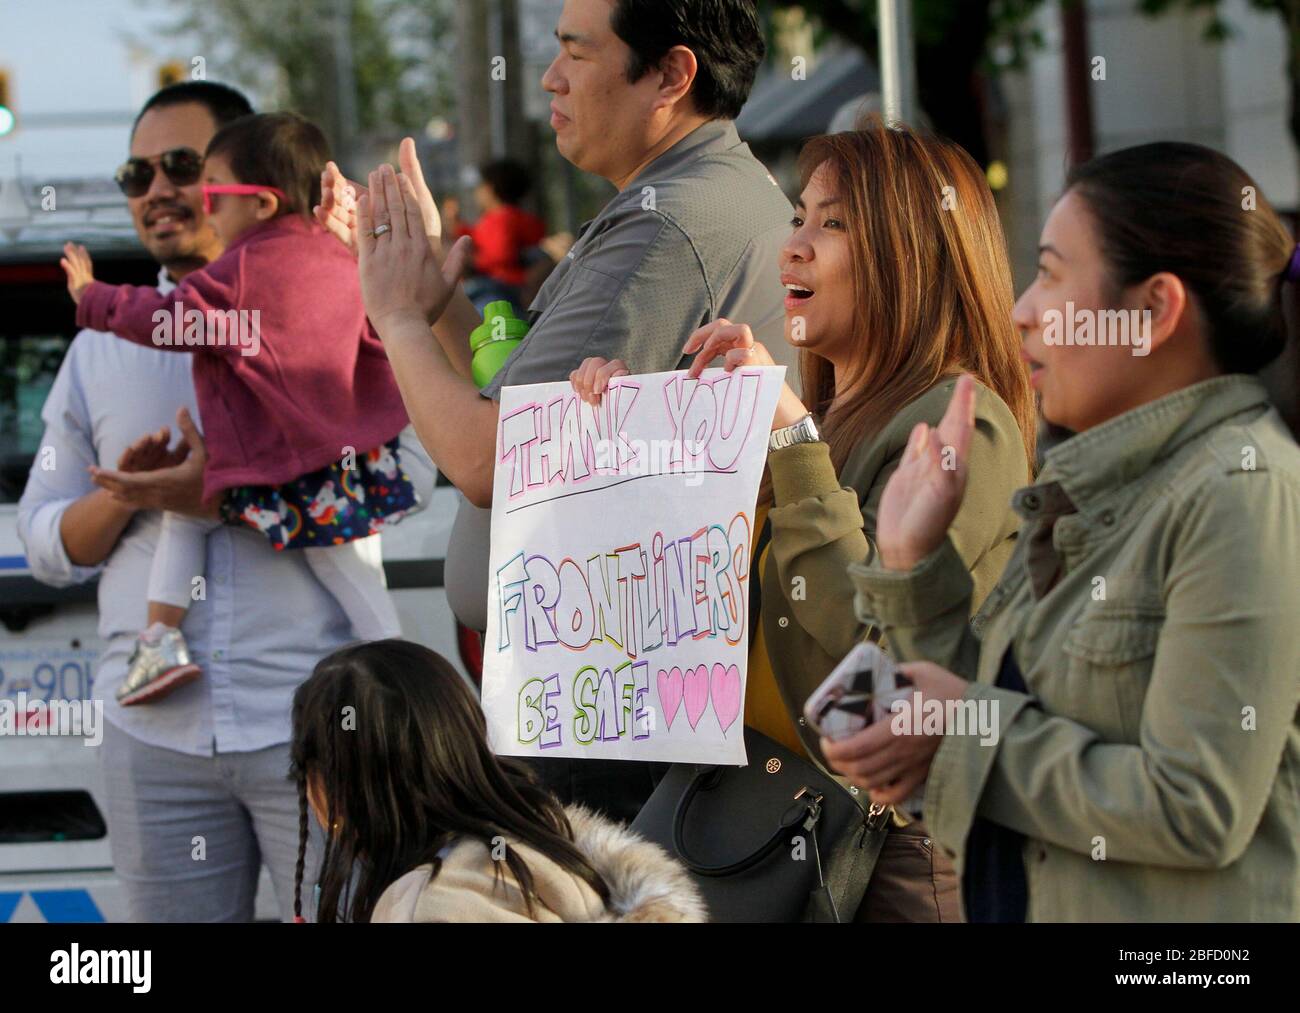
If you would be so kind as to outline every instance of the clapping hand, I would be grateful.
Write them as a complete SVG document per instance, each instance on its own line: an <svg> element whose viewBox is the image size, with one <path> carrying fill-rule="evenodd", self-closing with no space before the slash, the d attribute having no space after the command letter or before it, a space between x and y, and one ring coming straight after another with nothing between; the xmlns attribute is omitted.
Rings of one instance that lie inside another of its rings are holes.
<svg viewBox="0 0 1300 1013"><path fill-rule="evenodd" d="M313 209L316 220L338 238L354 256L358 255L358 229L357 208L361 196L366 193L366 187L345 178L336 163L329 161L321 176L321 203ZM403 175L411 181L416 201L421 213L422 231L436 254L441 254L442 222L433 196L427 185L418 158L414 140L408 136L401 143L399 150L399 162Z"/></svg>
<svg viewBox="0 0 1300 1013"><path fill-rule="evenodd" d="M400 321L420 318L426 328L439 318L449 302L465 268L469 253L469 237L463 237L453 245L440 265L427 235L422 202L410 175L399 175L387 164L370 173L368 191L361 194L357 209L357 238L362 292L367 314L382 339Z"/></svg>
<svg viewBox="0 0 1300 1013"><path fill-rule="evenodd" d="M88 469L95 485L107 490L121 503L136 509L173 511L198 516L216 517L217 501L206 503L202 499L204 470L207 460L206 447L202 436L186 408L181 408L177 414L177 425L182 437L176 448L167 449L170 433L166 427L137 439L121 456L116 470L92 466Z"/></svg>
<svg viewBox="0 0 1300 1013"><path fill-rule="evenodd" d="M179 465L189 456L190 447L183 437L175 448L170 449L171 431L169 427L163 426L157 431L140 437L121 454L117 463L117 471L125 473L137 473L154 471Z"/></svg>

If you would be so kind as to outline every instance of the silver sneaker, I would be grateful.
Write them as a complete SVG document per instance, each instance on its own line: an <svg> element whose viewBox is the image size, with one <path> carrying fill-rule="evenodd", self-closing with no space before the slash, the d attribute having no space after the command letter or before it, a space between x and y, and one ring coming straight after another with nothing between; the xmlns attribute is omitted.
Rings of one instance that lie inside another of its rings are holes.
<svg viewBox="0 0 1300 1013"><path fill-rule="evenodd" d="M185 639L179 629L168 628L153 642L143 636L139 637L129 663L127 676L115 695L120 706L129 706L151 702L166 695L176 688L199 677L201 670L191 659Z"/></svg>

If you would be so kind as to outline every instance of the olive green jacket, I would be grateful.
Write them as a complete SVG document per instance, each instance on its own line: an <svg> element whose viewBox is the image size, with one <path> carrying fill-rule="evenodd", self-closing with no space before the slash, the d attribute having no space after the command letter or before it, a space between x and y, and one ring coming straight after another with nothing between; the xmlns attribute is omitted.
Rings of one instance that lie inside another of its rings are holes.
<svg viewBox="0 0 1300 1013"><path fill-rule="evenodd" d="M1030 921L1300 920L1300 452L1254 377L1230 375L1198 383L1090 429L1050 451L1038 482L1015 495L1024 525L1006 572L973 621L967 622L972 582L950 540L906 574L855 565L859 617L880 624L893 651L909 659L928 659L975 680L965 699L996 708L997 743L983 746L978 735L945 734L926 785L925 816L929 831L964 868L967 837L977 816L1023 834ZM1031 695L994 686L1006 651L1012 650Z"/></svg>
<svg viewBox="0 0 1300 1013"><path fill-rule="evenodd" d="M877 509L886 484L899 463L912 429L921 421L937 427L950 402L956 381L948 380L936 385L900 411L876 436L858 444L837 476L826 443L798 444L768 455L775 503L769 513L771 537L767 566L761 581L761 611L765 641L780 695L809 754L822 762L817 736L806 727L801 716L806 699L868 630L854 614L854 588L847 567L872 558ZM1010 557L1018 524L1009 504L1014 491L1028 481L1029 472L1023 437L1009 408L993 391L977 386L976 425L970 452L970 474L981 476L971 482L951 533L964 566L973 574L976 604L990 591Z"/></svg>

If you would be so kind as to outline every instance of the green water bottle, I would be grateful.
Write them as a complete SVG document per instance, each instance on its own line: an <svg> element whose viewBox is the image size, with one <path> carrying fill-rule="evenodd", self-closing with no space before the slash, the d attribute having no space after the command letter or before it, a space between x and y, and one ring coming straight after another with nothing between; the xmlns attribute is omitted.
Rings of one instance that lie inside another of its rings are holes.
<svg viewBox="0 0 1300 1013"><path fill-rule="evenodd" d="M483 322L470 333L470 344L472 355L472 377L477 386L482 388L490 382L529 330L529 324L516 316L511 302L504 300L490 302L485 306Z"/></svg>

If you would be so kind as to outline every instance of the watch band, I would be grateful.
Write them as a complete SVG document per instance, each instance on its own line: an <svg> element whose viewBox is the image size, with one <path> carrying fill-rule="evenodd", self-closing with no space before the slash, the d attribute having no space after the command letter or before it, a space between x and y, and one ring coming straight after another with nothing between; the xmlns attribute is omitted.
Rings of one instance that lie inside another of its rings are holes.
<svg viewBox="0 0 1300 1013"><path fill-rule="evenodd" d="M820 438L816 425L810 413L792 425L777 429L772 431L769 439L769 453L798 444L817 442Z"/></svg>

